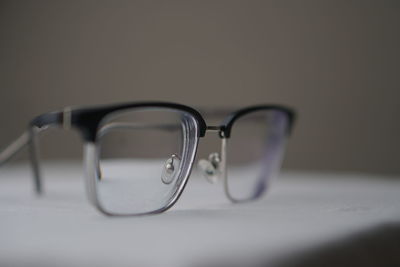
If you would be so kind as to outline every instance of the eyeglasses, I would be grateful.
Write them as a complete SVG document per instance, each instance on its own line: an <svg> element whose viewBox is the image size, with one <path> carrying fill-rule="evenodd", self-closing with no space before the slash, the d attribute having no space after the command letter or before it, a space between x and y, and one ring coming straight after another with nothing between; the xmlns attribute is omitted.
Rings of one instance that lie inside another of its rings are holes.
<svg viewBox="0 0 400 267"><path fill-rule="evenodd" d="M161 102L141 102L99 107L83 108L66 108L61 111L42 114L32 120L26 132L0 153L0 165L6 162L25 146L29 146L30 156L36 193L42 193L42 186L37 147L37 134L50 127L75 128L80 132L85 142L85 150L86 186L90 202L106 215L140 215L164 212L175 204L184 189L194 165L199 139L205 136L207 132L216 132L221 140L220 153L213 153L206 159L199 160L198 167L211 182L222 178L226 195L231 202L244 202L260 198L266 190L272 177L278 173L287 138L291 131L295 115L291 109L277 105L263 105L244 108L230 114L217 126L207 125L200 112L190 107L178 104Z"/></svg>

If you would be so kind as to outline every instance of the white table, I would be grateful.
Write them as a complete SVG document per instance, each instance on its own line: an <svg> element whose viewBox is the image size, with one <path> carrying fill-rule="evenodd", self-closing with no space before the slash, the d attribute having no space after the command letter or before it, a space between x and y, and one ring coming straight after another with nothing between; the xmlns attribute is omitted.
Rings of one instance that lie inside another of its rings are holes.
<svg viewBox="0 0 400 267"><path fill-rule="evenodd" d="M282 174L275 182L267 196L259 201L246 204L231 204L225 199L221 183L213 185L198 177L192 176L180 200L171 210L163 214L143 217L113 218L103 216L87 203L83 185L81 165L74 163L48 163L45 169L46 194L38 199L32 192L29 169L26 165L17 165L0 169L0 266L189 266L213 266L219 264L230 266L285 266L297 261L297 267L309 254L324 253L334 244L333 249L351 247L351 240L359 240L360 236L391 231L399 238L400 206L400 179L359 174L300 173L296 172ZM379 246L392 246L390 240L385 239ZM397 247L388 247L387 251L400 251ZM398 255L395 262L400 262Z"/></svg>

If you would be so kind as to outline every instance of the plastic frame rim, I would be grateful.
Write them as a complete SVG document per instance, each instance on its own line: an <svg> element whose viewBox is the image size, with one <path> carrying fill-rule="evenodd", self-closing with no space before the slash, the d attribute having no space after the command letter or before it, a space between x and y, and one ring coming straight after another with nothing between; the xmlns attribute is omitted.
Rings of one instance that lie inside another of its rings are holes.
<svg viewBox="0 0 400 267"><path fill-rule="evenodd" d="M135 102L133 103L128 103L88 108L72 108L68 107L61 111L46 113L36 117L31 121L30 126L34 126L40 128L47 127L52 125L67 128L73 127L78 129L81 133L83 138L86 142L95 142L97 133L98 127L103 118L110 113L126 109L145 108L168 108L186 112L192 115L197 122L199 129L199 137L204 137L208 127L201 113L195 109L181 104L166 102ZM260 110L278 110L283 112L288 116L289 122L288 134L290 134L295 120L295 112L290 108L280 105L256 105L237 110L226 117L219 126L221 135L222 136L229 138L232 127L235 121L242 116L248 113Z"/></svg>

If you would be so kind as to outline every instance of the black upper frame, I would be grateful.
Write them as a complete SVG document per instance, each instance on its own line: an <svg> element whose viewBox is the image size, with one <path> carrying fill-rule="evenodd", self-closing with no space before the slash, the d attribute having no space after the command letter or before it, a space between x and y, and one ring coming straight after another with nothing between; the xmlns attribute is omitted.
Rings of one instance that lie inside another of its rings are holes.
<svg viewBox="0 0 400 267"><path fill-rule="evenodd" d="M85 141L92 142L96 141L97 130L102 119L107 115L116 111L132 108L154 107L165 108L169 108L186 112L192 115L199 125L199 136L202 137L205 135L207 129L207 125L202 115L196 110L187 106L179 104L167 102L135 102L133 103L128 103L97 107L72 109L70 115L70 125L80 130ZM279 105L257 105L241 109L228 115L219 127L221 137L229 138L234 122L241 117L249 113L261 110L276 110L284 112L288 117L288 121L289 125L288 130L288 134L290 134L295 120L295 112L290 108ZM57 111L40 115L32 120L30 126L35 126L39 128L54 125L63 125L65 116L64 111Z"/></svg>

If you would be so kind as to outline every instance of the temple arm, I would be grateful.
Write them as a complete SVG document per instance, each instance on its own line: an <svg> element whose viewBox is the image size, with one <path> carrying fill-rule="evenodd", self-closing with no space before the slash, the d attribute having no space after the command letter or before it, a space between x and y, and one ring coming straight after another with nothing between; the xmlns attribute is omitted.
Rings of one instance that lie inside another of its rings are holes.
<svg viewBox="0 0 400 267"><path fill-rule="evenodd" d="M0 166L4 165L6 163L10 160L21 151L24 147L28 145L30 141L30 135L28 131L26 131L7 147L2 151L0 153Z"/></svg>
<svg viewBox="0 0 400 267"><path fill-rule="evenodd" d="M10 160L26 147L28 147L30 155L29 156L32 169L35 187L35 192L38 194L42 193L42 184L37 141L37 137L38 133L46 129L50 126L61 126L65 129L72 127L66 123L71 120L70 119L64 110L63 114L59 112L49 113L44 114L37 117L32 121L30 128L9 145L2 151L0 151L0 167L2 166ZM99 130L99 137L111 130L120 128L131 129L141 129L156 128L166 130L175 130L180 128L180 126L175 124L149 124L127 123L110 123Z"/></svg>
<svg viewBox="0 0 400 267"><path fill-rule="evenodd" d="M25 132L7 147L2 151L0 153L0 167L17 155L21 150L27 146L29 146L30 158L31 166L32 168L35 187L35 192L39 195L42 191L42 187L39 163L38 156L38 151L36 138L38 131L37 127L32 127Z"/></svg>

